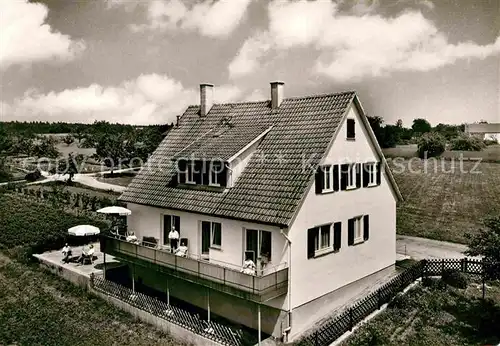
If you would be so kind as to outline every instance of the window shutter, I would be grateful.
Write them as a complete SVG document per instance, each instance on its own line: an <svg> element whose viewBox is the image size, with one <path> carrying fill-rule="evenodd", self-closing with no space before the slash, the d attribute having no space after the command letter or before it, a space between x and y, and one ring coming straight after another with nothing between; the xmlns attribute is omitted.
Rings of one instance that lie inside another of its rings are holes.
<svg viewBox="0 0 500 346"><path fill-rule="evenodd" d="M353 139L354 137L355 139L355 120L353 119L347 119L347 138Z"/></svg>
<svg viewBox="0 0 500 346"><path fill-rule="evenodd" d="M381 183L381 171L382 165L381 167L381 162L378 162L376 165L377 170L376 175L377 186L378 185L382 184Z"/></svg>
<svg viewBox="0 0 500 346"><path fill-rule="evenodd" d="M307 259L312 258L314 257L315 247L315 239L318 234L318 228L310 228L312 229L308 229L308 233L307 250Z"/></svg>
<svg viewBox="0 0 500 346"><path fill-rule="evenodd" d="M186 180L186 173L187 165L185 160L181 159L178 162L178 183L180 184L184 184Z"/></svg>
<svg viewBox="0 0 500 346"><path fill-rule="evenodd" d="M355 163L356 171L356 187L359 188L361 187L361 179L362 175L361 174L362 164L358 163L356 165Z"/></svg>
<svg viewBox="0 0 500 346"><path fill-rule="evenodd" d="M349 165L350 164L344 164L340 165L341 170L340 171L340 189L342 190L346 190L348 177Z"/></svg>
<svg viewBox="0 0 500 346"><path fill-rule="evenodd" d="M220 186L225 187L227 186L227 176L228 170L225 162L222 162L223 167L222 171L219 174L219 182Z"/></svg>
<svg viewBox="0 0 500 346"><path fill-rule="evenodd" d="M354 234L355 220L353 219L349 219L348 222L348 245L350 246L354 244Z"/></svg>
<svg viewBox="0 0 500 346"><path fill-rule="evenodd" d="M196 184L202 184L202 179L203 165L203 161L195 161L194 168L194 180Z"/></svg>
<svg viewBox="0 0 500 346"><path fill-rule="evenodd" d="M363 169L363 175L362 173L363 181L363 187L367 187L369 182L369 170L370 164L368 163L366 163L362 165Z"/></svg>
<svg viewBox="0 0 500 346"><path fill-rule="evenodd" d="M334 165L333 168L332 172L333 176L333 187L334 191L339 191L340 186L339 185L339 165Z"/></svg>
<svg viewBox="0 0 500 346"><path fill-rule="evenodd" d="M315 180L315 186L316 194L321 194L324 186L324 179L323 168L322 166L318 166L316 173Z"/></svg>
<svg viewBox="0 0 500 346"><path fill-rule="evenodd" d="M334 223L334 240L333 247L334 251L338 251L341 247L341 222L338 222Z"/></svg>
<svg viewBox="0 0 500 346"><path fill-rule="evenodd" d="M369 215L365 215L363 220L364 234L363 233L364 240L368 240L369 238Z"/></svg>

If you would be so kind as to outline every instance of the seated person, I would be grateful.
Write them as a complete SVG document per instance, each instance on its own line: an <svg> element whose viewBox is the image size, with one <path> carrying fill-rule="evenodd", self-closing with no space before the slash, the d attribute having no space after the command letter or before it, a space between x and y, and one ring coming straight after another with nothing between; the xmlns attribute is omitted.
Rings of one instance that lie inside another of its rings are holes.
<svg viewBox="0 0 500 346"><path fill-rule="evenodd" d="M126 240L128 242L135 242L137 241L137 237L135 236L134 232L131 232L127 235Z"/></svg>
<svg viewBox="0 0 500 346"><path fill-rule="evenodd" d="M187 257L188 248L186 244L186 242L181 242L181 245L175 250L175 254L176 256Z"/></svg>
<svg viewBox="0 0 500 346"><path fill-rule="evenodd" d="M251 275L255 275L256 266L252 259L248 257L245 261L244 263L241 271L246 274Z"/></svg>
<svg viewBox="0 0 500 346"><path fill-rule="evenodd" d="M65 263L67 263L69 262L72 255L72 251L68 244L69 243L66 243L62 250L62 252L63 256L64 256L62 261Z"/></svg>

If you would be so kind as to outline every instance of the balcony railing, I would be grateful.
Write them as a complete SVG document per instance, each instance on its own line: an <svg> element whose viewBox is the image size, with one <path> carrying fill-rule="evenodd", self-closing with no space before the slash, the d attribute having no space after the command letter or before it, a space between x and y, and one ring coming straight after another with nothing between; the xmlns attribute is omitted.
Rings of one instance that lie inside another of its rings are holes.
<svg viewBox="0 0 500 346"><path fill-rule="evenodd" d="M119 258L133 262L141 261L145 265L156 264L155 269L166 272L168 274L227 293L258 302L263 302L287 293L288 288L288 268L285 264L270 272L267 268L262 275L248 275L238 270L205 260L177 256L165 250L126 241L101 234L101 251Z"/></svg>

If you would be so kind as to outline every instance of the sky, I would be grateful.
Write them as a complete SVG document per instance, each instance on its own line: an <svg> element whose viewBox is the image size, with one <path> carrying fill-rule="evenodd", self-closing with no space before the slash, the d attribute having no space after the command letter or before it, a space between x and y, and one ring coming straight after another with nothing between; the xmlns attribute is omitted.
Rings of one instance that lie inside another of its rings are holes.
<svg viewBox="0 0 500 346"><path fill-rule="evenodd" d="M386 123L393 124L400 118L407 127L416 118L425 118L435 125L439 123L457 124L482 120L500 123L500 0L296 0L46 0L40 1L0 0L0 120L90 122L97 120L135 124L169 124L191 104L199 104L199 84L207 82L215 85L215 102L239 102L270 99L270 81L285 81L285 97L293 97L356 90L367 114L382 117Z"/></svg>

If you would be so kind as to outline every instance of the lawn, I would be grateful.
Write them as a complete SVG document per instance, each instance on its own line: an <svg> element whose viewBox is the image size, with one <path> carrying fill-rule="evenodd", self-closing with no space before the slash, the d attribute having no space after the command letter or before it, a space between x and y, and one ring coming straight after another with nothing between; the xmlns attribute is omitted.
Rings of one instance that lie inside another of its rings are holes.
<svg viewBox="0 0 500 346"><path fill-rule="evenodd" d="M454 151L446 150L440 157L451 159L450 158L460 159L458 158L482 159L483 161L494 162L500 163L500 145L491 145L480 151ZM417 150L418 148L416 144L409 144L407 145L398 145L394 148L384 148L383 152L386 157L394 158L398 157L407 158L417 157Z"/></svg>
<svg viewBox="0 0 500 346"><path fill-rule="evenodd" d="M467 161L459 162L428 160L428 162L415 158L410 160L388 160L405 201L398 206L397 215L397 232L401 234L462 243L466 243L465 233L475 233L481 225L481 221L486 215L500 214L500 163L479 163L476 168L476 163Z"/></svg>
<svg viewBox="0 0 500 346"><path fill-rule="evenodd" d="M63 346L84 345L177 345L182 343L149 325L138 322L129 315L62 279L42 270L35 264L29 262L31 252L49 249L60 249L66 238L67 228L79 224L91 224L101 227L105 227L101 220L96 220L90 217L71 214L45 203L14 195L0 194L0 345L59 345Z"/></svg>
<svg viewBox="0 0 500 346"><path fill-rule="evenodd" d="M500 284L496 284L487 289L487 300L482 302L480 285L472 283L464 290L454 288L449 286L445 289L419 286L399 298L383 312L372 320L366 323L341 345L343 346L380 345L394 346L407 345L411 346L488 345L497 345L500 341L500 330L497 325L500 321Z"/></svg>
<svg viewBox="0 0 500 346"><path fill-rule="evenodd" d="M7 250L16 247L21 247L27 250L28 255L32 250L37 252L62 248L63 244L67 239L67 230L71 227L82 224L91 224L104 229L106 225L103 221L91 218L87 216L79 216L67 213L60 209L52 207L49 203L44 203L40 201L28 199L20 196L0 194L0 249Z"/></svg>
<svg viewBox="0 0 500 346"><path fill-rule="evenodd" d="M25 265L11 260L0 253L0 327L0 345L40 346L51 345L71 346L76 345L177 345L181 344L178 340L174 340L168 335L155 329L151 326L139 322L129 315L100 299L89 294L83 290L51 274L42 271L34 265Z"/></svg>

